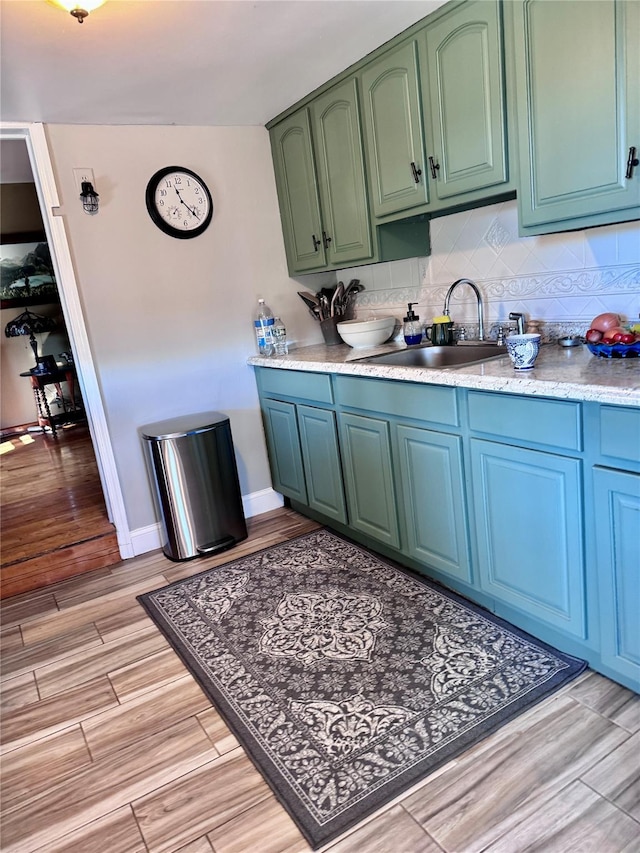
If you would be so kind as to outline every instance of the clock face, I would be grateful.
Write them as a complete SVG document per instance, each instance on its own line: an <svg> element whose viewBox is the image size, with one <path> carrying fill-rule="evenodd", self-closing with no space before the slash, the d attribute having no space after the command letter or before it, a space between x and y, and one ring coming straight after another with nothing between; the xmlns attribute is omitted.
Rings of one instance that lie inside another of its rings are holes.
<svg viewBox="0 0 640 853"><path fill-rule="evenodd" d="M171 236L184 239L197 236L205 230L211 222L213 211L213 204L210 192L202 179L192 171L183 167L171 166L158 171L149 181L146 192L146 202L148 211L152 219L160 229Z"/></svg>

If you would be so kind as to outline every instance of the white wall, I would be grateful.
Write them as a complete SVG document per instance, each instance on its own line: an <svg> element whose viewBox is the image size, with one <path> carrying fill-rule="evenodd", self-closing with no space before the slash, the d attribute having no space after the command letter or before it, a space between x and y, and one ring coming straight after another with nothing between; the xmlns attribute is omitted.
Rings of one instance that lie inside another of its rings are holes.
<svg viewBox="0 0 640 853"><path fill-rule="evenodd" d="M357 268L342 273L360 278L366 289L358 298L358 314L363 317L372 311L384 311L402 317L407 302L419 302L415 310L425 322L442 313L446 292L451 283L462 276L474 280L483 294L487 318L495 333L497 324L509 325L509 312L523 312L529 319L540 320L552 339L563 334L585 332L594 316L603 311L615 311L630 319L636 319L640 313L640 224L636 222L535 237L518 237L516 201L510 201L436 219L431 222L432 251L430 257ZM451 301L451 316L456 322L473 325L477 318L476 304L471 289L460 287Z"/></svg>
<svg viewBox="0 0 640 853"><path fill-rule="evenodd" d="M243 496L271 487L253 371L245 360L256 351L251 321L259 295L284 319L291 339L307 342L321 341L321 334L296 294L301 284L288 278L267 131L263 128L112 126L80 126L50 125L47 134L91 346L102 394L130 528L139 529L155 521L146 469L137 430L142 425L173 416L215 410L230 416ZM194 170L207 182L214 199L213 223L203 235L189 241L168 237L153 224L145 207L145 188L152 174L168 165L182 165ZM92 168L101 208L95 217L83 214L73 179L73 167Z"/></svg>

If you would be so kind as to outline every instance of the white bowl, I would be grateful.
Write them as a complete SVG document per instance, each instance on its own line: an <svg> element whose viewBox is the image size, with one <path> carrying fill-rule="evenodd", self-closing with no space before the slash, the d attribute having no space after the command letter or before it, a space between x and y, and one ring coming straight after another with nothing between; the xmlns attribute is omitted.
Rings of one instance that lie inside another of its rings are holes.
<svg viewBox="0 0 640 853"><path fill-rule="evenodd" d="M395 326L395 318L388 316L366 320L352 320L339 322L336 326L338 333L344 342L355 349L372 347L384 343L391 335Z"/></svg>

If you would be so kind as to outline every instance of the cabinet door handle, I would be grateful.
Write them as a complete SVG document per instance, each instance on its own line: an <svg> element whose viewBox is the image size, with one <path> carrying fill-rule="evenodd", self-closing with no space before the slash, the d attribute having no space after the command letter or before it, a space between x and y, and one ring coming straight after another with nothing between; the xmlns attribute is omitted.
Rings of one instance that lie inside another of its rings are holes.
<svg viewBox="0 0 640 853"><path fill-rule="evenodd" d="M317 251L321 244L321 240L317 239L314 234L312 234L312 238L314 250L315 253Z"/></svg>
<svg viewBox="0 0 640 853"><path fill-rule="evenodd" d="M640 160L636 156L636 146L630 146L629 150L625 176L627 179L631 179L633 175L633 169L640 164Z"/></svg>
<svg viewBox="0 0 640 853"><path fill-rule="evenodd" d="M410 166L411 166L412 173L414 180L416 184L420 183L420 177L422 174L422 170L417 166L415 162L411 162Z"/></svg>
<svg viewBox="0 0 640 853"><path fill-rule="evenodd" d="M431 176L434 180L437 179L437 172L440 168L439 164L435 162L433 157L429 155L428 161L429 159L429 163L431 174Z"/></svg>
<svg viewBox="0 0 640 853"><path fill-rule="evenodd" d="M327 235L325 231L322 232L322 237L325 250L326 249L328 249L332 239L331 237Z"/></svg>

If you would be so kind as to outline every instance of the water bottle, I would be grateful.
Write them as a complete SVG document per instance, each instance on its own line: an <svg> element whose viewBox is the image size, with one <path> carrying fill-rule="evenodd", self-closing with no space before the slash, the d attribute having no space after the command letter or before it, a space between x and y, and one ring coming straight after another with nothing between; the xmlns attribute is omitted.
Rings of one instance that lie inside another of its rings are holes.
<svg viewBox="0 0 640 853"><path fill-rule="evenodd" d="M258 299L258 310L254 321L254 325L259 353L264 356L270 356L273 352L273 337L272 332L274 324L274 317L270 309L265 303L265 299Z"/></svg>
<svg viewBox="0 0 640 853"><path fill-rule="evenodd" d="M287 355L288 353L287 333L284 324L280 318L276 316L272 331L274 349L275 355Z"/></svg>

